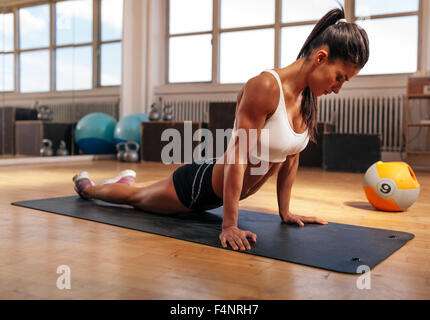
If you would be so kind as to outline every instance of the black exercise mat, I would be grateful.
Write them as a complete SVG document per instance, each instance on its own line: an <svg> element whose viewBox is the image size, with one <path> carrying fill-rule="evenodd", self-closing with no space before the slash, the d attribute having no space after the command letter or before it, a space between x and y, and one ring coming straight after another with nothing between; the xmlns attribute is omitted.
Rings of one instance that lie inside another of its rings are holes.
<svg viewBox="0 0 430 320"><path fill-rule="evenodd" d="M252 249L246 253L344 273L357 274L359 266L366 266L371 269L404 245L410 240L414 238L413 234L389 230L377 229L334 223L326 225L315 225L311 224L301 228L295 225L281 224L279 216L271 214L240 210L239 215L239 228L257 233L257 244L251 243ZM168 216L142 212L127 206L116 205L96 200L91 201L83 200L76 196L17 202L12 205L35 209L83 219L175 238L221 248L219 237L222 220L222 208L202 212Z"/></svg>

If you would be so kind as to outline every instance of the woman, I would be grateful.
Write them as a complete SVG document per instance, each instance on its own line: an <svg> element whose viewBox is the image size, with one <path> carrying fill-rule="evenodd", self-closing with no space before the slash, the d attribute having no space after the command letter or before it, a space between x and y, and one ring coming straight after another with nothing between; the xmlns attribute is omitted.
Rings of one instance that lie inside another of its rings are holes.
<svg viewBox="0 0 430 320"><path fill-rule="evenodd" d="M295 179L299 161L299 154L315 136L317 112L317 97L334 92L338 93L345 81L353 78L367 62L369 55L369 47L367 33L355 24L346 22L343 8L331 10L317 24L303 46L296 61L285 68L266 71L248 81L238 94L235 123L233 135L226 153L218 160L209 160L202 164L188 164L179 168L168 178L144 188L138 188L127 186L134 181L135 173L129 170L122 173L115 179L96 187L88 177L87 173L81 173L73 178L76 191L84 198L93 198L116 203L128 204L142 210L165 214L202 210L223 206L223 216L222 231L219 237L223 248L229 245L235 250L250 250L249 237L255 244L257 237L255 233L238 228L238 212L239 200L244 199L257 192L270 176L277 174L277 197L280 216L285 223L295 223L302 227L306 223L328 223L318 218L299 216L290 212L289 207L292 186ZM264 149L270 151L260 156L241 150L237 131L246 132L250 150ZM251 173L262 163L266 165L267 170L261 174ZM257 139L250 139L250 130L257 130ZM269 132L269 140L262 139L261 132ZM261 161L257 166L255 159Z"/></svg>

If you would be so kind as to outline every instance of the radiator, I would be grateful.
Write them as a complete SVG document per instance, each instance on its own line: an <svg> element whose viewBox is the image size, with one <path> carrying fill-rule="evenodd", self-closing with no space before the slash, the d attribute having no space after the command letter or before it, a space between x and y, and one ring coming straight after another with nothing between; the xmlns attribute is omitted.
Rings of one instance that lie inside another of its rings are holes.
<svg viewBox="0 0 430 320"><path fill-rule="evenodd" d="M53 121L57 122L70 123L74 123L78 122L81 118L90 113L97 112L108 114L117 120L119 119L119 100L113 101L100 102L84 103L74 103L52 104L48 104L53 110Z"/></svg>
<svg viewBox="0 0 430 320"><path fill-rule="evenodd" d="M405 98L404 94L394 96L362 97L341 97L337 96L323 97L319 100L318 117L318 121L327 122L331 123L335 125L335 133L364 134L381 134L382 138L381 151L388 152L400 152L403 145L404 112ZM208 122L209 102L231 102L231 99L213 101L203 100L170 99L166 98L162 100L162 106L171 105L174 113L174 120L185 121L187 120L196 121Z"/></svg>
<svg viewBox="0 0 430 320"><path fill-rule="evenodd" d="M345 98L339 97L324 97L320 99L319 107L318 120L335 124L335 133L362 134L380 134L382 137L381 151L390 152L401 152L403 144L405 95L396 95L398 96L358 97L349 97Z"/></svg>
<svg viewBox="0 0 430 320"><path fill-rule="evenodd" d="M171 106L173 111L173 116L175 121L199 121L209 123L209 104L212 102L231 102L231 99L203 100L183 100L164 98L166 99L162 99L162 105L163 107L167 105Z"/></svg>

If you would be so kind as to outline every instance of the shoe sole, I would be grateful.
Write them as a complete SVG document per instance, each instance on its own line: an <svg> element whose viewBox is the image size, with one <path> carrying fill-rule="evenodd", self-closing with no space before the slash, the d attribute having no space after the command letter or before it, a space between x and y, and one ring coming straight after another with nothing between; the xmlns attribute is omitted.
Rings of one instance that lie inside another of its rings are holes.
<svg viewBox="0 0 430 320"><path fill-rule="evenodd" d="M134 181L136 177L136 172L132 170L125 170L121 172L115 177L116 178L106 180L99 184L100 185L104 185L117 183L118 182L126 177L132 177Z"/></svg>

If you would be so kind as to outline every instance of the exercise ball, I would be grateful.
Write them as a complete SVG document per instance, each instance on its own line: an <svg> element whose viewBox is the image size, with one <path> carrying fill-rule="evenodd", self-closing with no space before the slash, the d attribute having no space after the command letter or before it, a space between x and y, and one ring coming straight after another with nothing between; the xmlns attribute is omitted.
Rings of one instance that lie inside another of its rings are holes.
<svg viewBox="0 0 430 320"><path fill-rule="evenodd" d="M74 135L75 141L82 152L86 154L111 154L116 152L114 141L114 132L116 124L116 120L112 117L103 113L90 113L82 118L77 124Z"/></svg>
<svg viewBox="0 0 430 320"><path fill-rule="evenodd" d="M363 188L369 202L377 209L385 211L406 211L417 199L420 192L420 186L412 169L406 162L385 162L379 161L371 166L366 172L363 179Z"/></svg>
<svg viewBox="0 0 430 320"><path fill-rule="evenodd" d="M132 141L137 142L141 146L141 126L142 122L146 122L150 120L147 115L143 114L133 114L125 117L120 120L116 125L114 135L114 141L115 145L121 142L128 142Z"/></svg>

